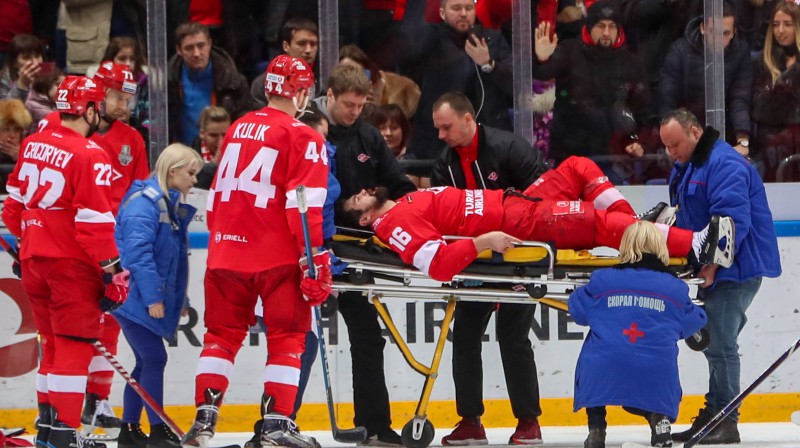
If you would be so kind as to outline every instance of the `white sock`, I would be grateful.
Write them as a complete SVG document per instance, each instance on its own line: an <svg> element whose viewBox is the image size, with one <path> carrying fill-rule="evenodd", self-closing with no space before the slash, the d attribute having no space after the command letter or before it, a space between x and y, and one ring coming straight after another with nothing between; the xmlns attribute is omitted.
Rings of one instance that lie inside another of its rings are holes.
<svg viewBox="0 0 800 448"><path fill-rule="evenodd" d="M702 250L702 246L706 239L707 238L709 226L708 225L700 231L693 233L692 246L694 253L698 260L700 259L700 254Z"/></svg>

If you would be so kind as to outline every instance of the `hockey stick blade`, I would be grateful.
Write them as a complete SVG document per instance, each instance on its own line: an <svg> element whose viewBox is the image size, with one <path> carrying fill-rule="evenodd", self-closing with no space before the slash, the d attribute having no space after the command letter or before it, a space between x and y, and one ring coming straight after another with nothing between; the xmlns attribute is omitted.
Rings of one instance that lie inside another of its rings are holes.
<svg viewBox="0 0 800 448"><path fill-rule="evenodd" d="M630 442L626 442L622 444L622 448L653 448L649 445L639 444L638 443ZM684 444L674 444L673 443L672 448L682 448Z"/></svg>
<svg viewBox="0 0 800 448"><path fill-rule="evenodd" d="M791 414L791 422L796 425L799 426L800 426L800 411L796 411Z"/></svg>
<svg viewBox="0 0 800 448"><path fill-rule="evenodd" d="M350 429L344 429L334 428L333 433L333 437L335 441L342 443L357 443L364 442L367 438L367 431L365 427L360 426Z"/></svg>

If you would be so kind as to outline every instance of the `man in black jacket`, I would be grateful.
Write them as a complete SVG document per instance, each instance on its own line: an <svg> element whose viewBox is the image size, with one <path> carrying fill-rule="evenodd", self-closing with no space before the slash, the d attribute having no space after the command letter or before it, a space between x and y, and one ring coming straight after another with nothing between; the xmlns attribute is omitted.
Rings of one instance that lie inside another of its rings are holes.
<svg viewBox="0 0 800 448"><path fill-rule="evenodd" d="M483 413L481 343L491 314L497 308L496 328L505 377L513 412L519 422L516 430L509 440L510 444L542 444L541 430L537 418L541 413L537 372L529 336L535 310L535 306L504 303L497 307L496 303L460 302L455 311L453 335L453 367L457 412L463 418L453 432L442 439L442 445L487 444L486 433L479 419ZM434 165L431 182L435 186L447 185L467 189L501 189L514 188L523 192L549 169L541 154L522 138L510 132L480 125L474 120L475 112L468 98L459 92L447 92L433 104L433 123L447 147Z"/></svg>
<svg viewBox="0 0 800 448"><path fill-rule="evenodd" d="M206 26L195 22L186 22L176 29L176 53L168 62L167 90L168 88L169 136L171 142L182 142L188 146L192 145L199 132L198 122L201 111L209 105L216 105L224 108L235 121L249 109L249 99L247 81L245 77L237 71L237 67L229 55L223 50L212 46L209 30Z"/></svg>
<svg viewBox="0 0 800 448"><path fill-rule="evenodd" d="M700 119L700 124L705 124L705 96L697 93L705 90L705 52L706 33L711 33L710 20L706 22L701 15L691 20L686 28L684 37L673 43L666 57L662 72L658 103L660 116L683 106ZM724 50L724 81L726 130L724 139L745 157L749 155L750 136L752 126L750 116L753 68L750 57L750 49L745 40L736 37L735 8L727 2L723 2L721 26Z"/></svg>
<svg viewBox="0 0 800 448"><path fill-rule="evenodd" d="M397 198L416 189L400 167L378 130L361 119L360 115L371 86L362 70L349 65L339 65L333 71L328 81L327 94L316 99L315 103L329 121L328 141L336 147L335 162L335 174L341 186L341 194L339 203L362 190L383 186L387 187L391 198ZM382 446L402 446L401 438L392 428L388 393L384 372L384 360L383 351L386 341L382 335L376 310L360 292L343 292L338 296L339 309L346 323L351 347L354 409L355 413L354 424L367 428L368 438L363 445ZM346 215L337 203L336 225L353 226L358 224L346 220Z"/></svg>
<svg viewBox="0 0 800 448"><path fill-rule="evenodd" d="M409 1L402 27L406 40L407 50L406 59L415 65L419 72L411 76L422 89L417 111L413 118L411 139L407 151L418 159L435 159L439 155L435 129L431 120L432 106L436 99L445 92L453 90L464 92L478 108L477 118L483 123L503 129L511 129L511 122L508 110L511 106L512 84L512 63L510 46L499 30L489 30L476 23L475 6L473 0L442 0L439 12L443 22L438 24L425 23L424 18L425 0Z"/></svg>
<svg viewBox="0 0 800 448"><path fill-rule="evenodd" d="M549 23L544 22L535 29L535 51L537 63L534 64L533 77L540 80L556 79L556 97L550 143L551 155L558 164L572 155L591 157L616 185L630 180L633 156L641 156L645 149L638 141L639 131L647 121L650 96L644 68L640 58L625 46L626 37L622 27L621 17L614 0L601 0L592 4L588 11L581 37L560 43L555 36L551 36Z"/></svg>

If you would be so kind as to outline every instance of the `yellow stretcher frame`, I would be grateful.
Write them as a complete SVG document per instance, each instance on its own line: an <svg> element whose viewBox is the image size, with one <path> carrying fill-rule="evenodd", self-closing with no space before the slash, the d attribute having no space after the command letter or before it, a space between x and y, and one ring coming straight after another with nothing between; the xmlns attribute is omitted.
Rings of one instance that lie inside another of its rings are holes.
<svg viewBox="0 0 800 448"><path fill-rule="evenodd" d="M366 271L392 277L403 286L397 285L335 282L333 288L340 291L360 291L369 297L379 316L394 339L403 357L410 367L425 377L424 383L414 415L403 427L401 437L404 445L409 448L427 448L434 438L435 428L427 417L427 410L435 381L438 377L439 367L457 302L462 301L476 301L527 304L541 304L567 313L569 292L559 293L548 292L547 285L556 285L572 289L588 282L588 275L571 277L568 273L564 278L555 278L556 259L561 267L565 265L579 269L584 268L589 270L617 265L620 261L614 257L594 257L587 251L560 250L555 253L546 243L528 241L523 243L525 247L510 250L502 257L505 262L526 262L546 260L547 266L540 267L545 272L537 275L498 277L487 275L462 273L454 277L454 284L449 287L430 287L410 286L411 279L429 278L413 268L360 261L355 258L340 256L342 260L349 263L349 273L359 275ZM439 336L436 342L433 356L428 366L416 359L406 343L383 302L383 297L395 297L407 299L443 300L447 302ZM485 288L477 289L453 286L464 280L475 280L486 282L518 283L527 286L525 291ZM672 266L686 266L686 259L675 258L670 260ZM493 256L487 250L478 256L484 259ZM352 238L341 238L337 235L337 241L365 240ZM701 281L694 279L683 279L690 284L696 284ZM459 237L444 237L448 239L462 239Z"/></svg>

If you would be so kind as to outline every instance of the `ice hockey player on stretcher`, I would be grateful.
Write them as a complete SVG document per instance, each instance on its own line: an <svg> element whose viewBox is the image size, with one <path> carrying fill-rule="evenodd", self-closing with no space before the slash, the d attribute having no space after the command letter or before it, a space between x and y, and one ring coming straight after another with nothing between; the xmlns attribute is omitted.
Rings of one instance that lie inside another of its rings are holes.
<svg viewBox="0 0 800 448"><path fill-rule="evenodd" d="M385 189L364 190L346 200L342 207L362 226L370 226L378 238L397 252L405 263L411 264L430 277L439 281L449 281L475 260L479 252L488 249L502 253L524 240L553 242L558 249L590 249L601 246L618 248L625 228L638 220L628 202L592 161L580 157L571 157L553 170L549 171L523 192L495 190L463 190L451 187L431 188L408 194L397 201L389 200ZM655 223L666 238L670 257L686 257L696 263L730 266L734 250L734 223L729 217L712 216L708 226L697 232ZM475 239L446 242L443 235L467 236Z"/></svg>

